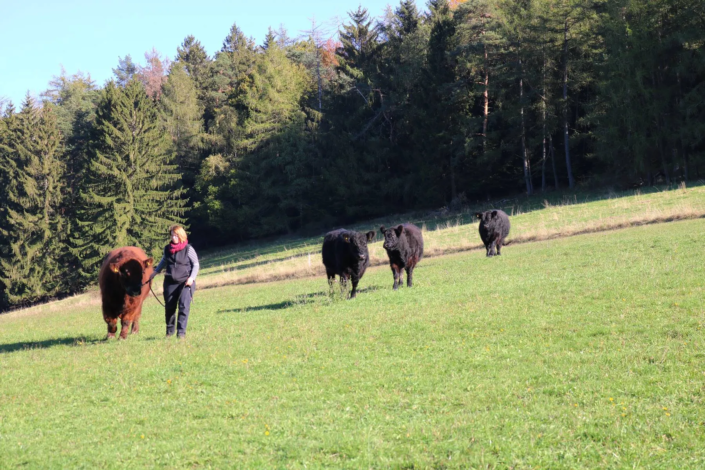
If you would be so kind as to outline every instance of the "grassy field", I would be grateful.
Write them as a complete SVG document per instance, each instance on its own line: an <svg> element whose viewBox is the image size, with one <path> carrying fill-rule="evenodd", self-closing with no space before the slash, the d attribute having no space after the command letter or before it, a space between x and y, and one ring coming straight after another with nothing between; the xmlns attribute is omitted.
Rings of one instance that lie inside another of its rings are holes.
<svg viewBox="0 0 705 470"><path fill-rule="evenodd" d="M565 195L538 196L514 200L508 199L473 205L457 213L399 214L352 227L360 231L378 230L380 225L391 226L405 222L413 222L424 230L426 257L477 249L482 247L477 231L477 223L473 213L499 207L512 216L512 229L509 239L520 243L674 220L705 217L705 185L666 191L659 191L655 187L649 192L638 191L593 193ZM277 280L323 274L323 267L319 261L323 233L312 237L294 237L204 253L200 286L218 286ZM387 264L387 258L379 235L377 241L370 244L370 254L373 264Z"/></svg>
<svg viewBox="0 0 705 470"><path fill-rule="evenodd" d="M415 288L392 291L392 276L387 267L371 268L362 280L360 296L351 302L329 294L324 277L259 284L227 286L197 292L187 340L164 339L163 311L152 298L146 304L141 333L122 342L104 342L105 328L98 306L72 301L0 316L0 467L205 467L320 468L705 468L705 382L703 218L513 245L499 258L488 259L478 250L424 260L415 273Z"/></svg>

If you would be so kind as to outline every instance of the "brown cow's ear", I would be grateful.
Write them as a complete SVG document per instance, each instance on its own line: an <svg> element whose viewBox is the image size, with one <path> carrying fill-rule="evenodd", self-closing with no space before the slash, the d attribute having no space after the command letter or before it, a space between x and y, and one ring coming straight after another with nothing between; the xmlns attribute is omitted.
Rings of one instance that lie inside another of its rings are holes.
<svg viewBox="0 0 705 470"><path fill-rule="evenodd" d="M401 224L394 229L397 236L398 237L400 237L403 232L404 228Z"/></svg>
<svg viewBox="0 0 705 470"><path fill-rule="evenodd" d="M152 259L151 257L145 260L144 260L143 264L145 268L147 268L153 265L153 257Z"/></svg>
<svg viewBox="0 0 705 470"><path fill-rule="evenodd" d="M114 273L118 273L119 271L119 265L114 263L111 263L110 266L110 270Z"/></svg>
<svg viewBox="0 0 705 470"><path fill-rule="evenodd" d="M376 235L376 232L374 231L370 231L366 233L366 237L368 242L374 239Z"/></svg>

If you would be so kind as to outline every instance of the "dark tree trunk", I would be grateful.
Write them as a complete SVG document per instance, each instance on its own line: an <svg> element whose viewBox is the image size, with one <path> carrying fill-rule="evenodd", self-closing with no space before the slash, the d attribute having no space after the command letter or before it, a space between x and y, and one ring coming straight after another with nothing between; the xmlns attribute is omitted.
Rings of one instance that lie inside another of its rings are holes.
<svg viewBox="0 0 705 470"><path fill-rule="evenodd" d="M568 74L568 41L567 37L568 29L568 20L566 17L564 29L564 45L563 49L564 59L563 82L563 117L564 147L568 179L570 189L574 188L574 181L571 162L569 144L568 104L568 94L567 90Z"/></svg>
<svg viewBox="0 0 705 470"><path fill-rule="evenodd" d="M559 182L557 170L556 168L555 151L552 141L552 136L549 132L548 138L549 136L549 144L550 154L552 162L552 166L554 179L554 187L557 191L559 188Z"/></svg>

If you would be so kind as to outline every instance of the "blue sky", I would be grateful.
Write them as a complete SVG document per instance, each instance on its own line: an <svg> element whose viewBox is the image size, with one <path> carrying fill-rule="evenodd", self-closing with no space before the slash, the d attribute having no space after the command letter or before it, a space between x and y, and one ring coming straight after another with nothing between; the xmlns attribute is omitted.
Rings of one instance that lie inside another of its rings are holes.
<svg viewBox="0 0 705 470"><path fill-rule="evenodd" d="M35 96L46 90L52 77L60 75L62 65L69 76L79 71L86 73L100 86L111 77L119 58L130 54L135 62L144 64L144 53L153 48L172 59L176 53L176 49L187 35L194 35L211 56L219 49L232 24L236 22L243 32L261 44L269 25L276 29L282 23L293 38L309 27L314 16L318 23L328 25L332 34L337 28L335 18L347 22L347 11L356 10L361 3L375 18L383 15L387 3L397 7L399 0L270 0L266 1L220 0L183 1L118 0L0 0L0 98L9 98L18 107L27 92Z"/></svg>

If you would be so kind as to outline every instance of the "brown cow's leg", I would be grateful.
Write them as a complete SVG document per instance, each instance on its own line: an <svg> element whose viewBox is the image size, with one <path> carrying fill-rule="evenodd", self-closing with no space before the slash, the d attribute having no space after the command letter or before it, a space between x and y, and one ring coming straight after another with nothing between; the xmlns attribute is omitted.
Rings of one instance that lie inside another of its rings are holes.
<svg viewBox="0 0 705 470"><path fill-rule="evenodd" d="M131 333L136 334L138 334L140 329L140 323L142 311L142 305L140 305L133 319L132 330L131 328Z"/></svg>
<svg viewBox="0 0 705 470"><path fill-rule="evenodd" d="M107 331L108 331L106 339L114 338L117 331L117 319L115 318L105 318L105 320L107 324Z"/></svg>
<svg viewBox="0 0 705 470"><path fill-rule="evenodd" d="M121 329L119 337L121 339L126 339L130 328L132 323L124 319L121 319Z"/></svg>

